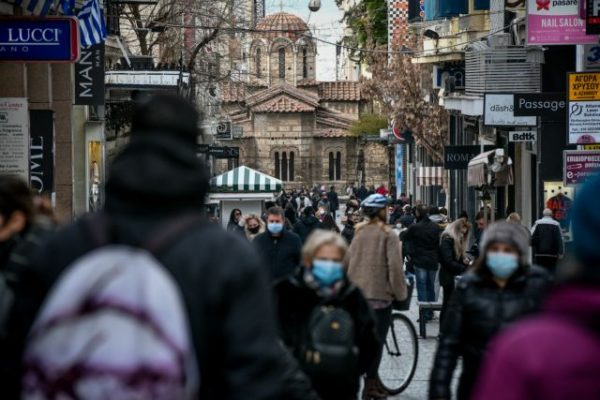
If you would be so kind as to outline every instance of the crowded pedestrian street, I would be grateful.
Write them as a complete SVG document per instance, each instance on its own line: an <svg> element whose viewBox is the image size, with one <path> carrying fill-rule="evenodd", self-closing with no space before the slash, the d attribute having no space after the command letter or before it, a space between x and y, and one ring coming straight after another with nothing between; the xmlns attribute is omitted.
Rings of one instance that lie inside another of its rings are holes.
<svg viewBox="0 0 600 400"><path fill-rule="evenodd" d="M600 400L600 0L0 0L0 400Z"/></svg>

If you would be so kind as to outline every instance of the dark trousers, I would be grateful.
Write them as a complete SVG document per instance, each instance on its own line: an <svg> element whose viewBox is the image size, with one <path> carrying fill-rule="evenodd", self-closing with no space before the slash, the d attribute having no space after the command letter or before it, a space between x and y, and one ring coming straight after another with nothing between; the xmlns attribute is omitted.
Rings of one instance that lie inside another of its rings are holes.
<svg viewBox="0 0 600 400"><path fill-rule="evenodd" d="M377 378L379 365L382 359L384 346L391 321L392 311L392 307L390 306L385 308L381 309L374 310L375 315L376 319L376 324L377 334L380 341L376 357L368 370L366 374L367 378Z"/></svg>
<svg viewBox="0 0 600 400"><path fill-rule="evenodd" d="M535 264L536 264L547 269L552 275L554 275L556 271L556 266L558 262L558 257L552 256L535 256Z"/></svg>
<svg viewBox="0 0 600 400"><path fill-rule="evenodd" d="M440 314L440 327L442 327L444 323L444 316L450 301L451 296L453 292L455 289L455 284L453 281L451 284L442 286L443 292L442 308Z"/></svg>

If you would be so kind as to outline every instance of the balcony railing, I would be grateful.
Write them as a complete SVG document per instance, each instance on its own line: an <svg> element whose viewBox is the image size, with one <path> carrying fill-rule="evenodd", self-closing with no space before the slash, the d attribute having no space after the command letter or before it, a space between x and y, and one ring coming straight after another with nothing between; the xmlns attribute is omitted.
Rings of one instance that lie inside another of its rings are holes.
<svg viewBox="0 0 600 400"><path fill-rule="evenodd" d="M190 72L170 71L152 71L128 70L126 71L106 71L105 82L107 86L141 86L164 87L178 87L180 76L182 80L183 85L189 85L190 79Z"/></svg>

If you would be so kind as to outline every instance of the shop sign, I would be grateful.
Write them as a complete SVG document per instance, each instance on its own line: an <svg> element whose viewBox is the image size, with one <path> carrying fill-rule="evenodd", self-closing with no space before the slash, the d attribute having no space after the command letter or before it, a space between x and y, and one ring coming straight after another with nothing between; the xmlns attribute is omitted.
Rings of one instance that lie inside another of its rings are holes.
<svg viewBox="0 0 600 400"><path fill-rule="evenodd" d="M482 152L480 145L458 145L456 146L446 146L444 149L444 169L451 170L468 170L468 163L475 157ZM484 146L483 152L492 150L496 147L487 145L489 146Z"/></svg>
<svg viewBox="0 0 600 400"><path fill-rule="evenodd" d="M38 194L53 192L54 174L54 137L53 110L30 110L30 185Z"/></svg>
<svg viewBox="0 0 600 400"><path fill-rule="evenodd" d="M535 131L511 131L513 132L509 132L509 142L536 142L537 140L537 132Z"/></svg>
<svg viewBox="0 0 600 400"><path fill-rule="evenodd" d="M586 22L580 14L579 7L579 0L527 0L527 45L557 45L580 44L592 44L597 43L597 36L586 34Z"/></svg>
<svg viewBox="0 0 600 400"><path fill-rule="evenodd" d="M600 144L585 144L584 146L583 144L583 149L586 150L600 150Z"/></svg>
<svg viewBox="0 0 600 400"><path fill-rule="evenodd" d="M596 44L592 45L584 45L584 68L586 71L591 70L600 70L600 46Z"/></svg>
<svg viewBox="0 0 600 400"><path fill-rule="evenodd" d="M28 102L26 98L0 98L0 175L16 175L27 181L29 178L29 125Z"/></svg>
<svg viewBox="0 0 600 400"><path fill-rule="evenodd" d="M79 58L80 51L79 44L79 30L77 18L71 17L40 18L22 17L11 17L9 18L0 18L0 61L7 62L46 62L50 63L73 62Z"/></svg>
<svg viewBox="0 0 600 400"><path fill-rule="evenodd" d="M484 103L484 126L534 126L537 124L537 120L535 116L531 117L516 117L514 114L514 94L485 94Z"/></svg>
<svg viewBox="0 0 600 400"><path fill-rule="evenodd" d="M581 184L588 178L600 172L600 151L572 150L567 150L563 152L564 164L564 169L563 173L564 177L564 184L567 186Z"/></svg>
<svg viewBox="0 0 600 400"><path fill-rule="evenodd" d="M396 196L397 194L398 199L404 191L404 161L405 153L403 144L396 144L395 153L395 179L397 191Z"/></svg>
<svg viewBox="0 0 600 400"><path fill-rule="evenodd" d="M600 72L587 72L583 73L568 73L568 98L569 102L568 107L568 144L577 144L596 143L600 142Z"/></svg>
<svg viewBox="0 0 600 400"><path fill-rule="evenodd" d="M590 35L593 34L597 35L600 34L600 0L586 0L586 33Z"/></svg>
<svg viewBox="0 0 600 400"><path fill-rule="evenodd" d="M514 94L514 116L533 116L556 117L561 120L565 119L567 107L567 102L565 98L565 93L536 93L526 94Z"/></svg>
<svg viewBox="0 0 600 400"><path fill-rule="evenodd" d="M75 105L104 105L105 80L104 61L104 44L100 43L87 48L81 49L81 56L79 60L75 65Z"/></svg>

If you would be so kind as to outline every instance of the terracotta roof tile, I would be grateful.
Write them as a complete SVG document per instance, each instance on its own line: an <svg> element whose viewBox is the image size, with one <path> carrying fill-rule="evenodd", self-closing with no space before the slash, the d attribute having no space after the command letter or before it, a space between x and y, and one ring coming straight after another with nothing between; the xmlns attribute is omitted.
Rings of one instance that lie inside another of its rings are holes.
<svg viewBox="0 0 600 400"><path fill-rule="evenodd" d="M319 82L319 95L322 101L359 101L364 99L361 90L361 85L359 82L349 81L338 81L334 82Z"/></svg>
<svg viewBox="0 0 600 400"><path fill-rule="evenodd" d="M329 128L330 129L326 129L320 130L315 132L315 137L326 138L335 138L351 136L349 132L343 129Z"/></svg>
<svg viewBox="0 0 600 400"><path fill-rule="evenodd" d="M287 37L295 41L297 40L306 34L310 35L309 27L303 19L295 15L284 12L280 12L274 14L268 15L257 24L256 29L261 36L270 38Z"/></svg>

